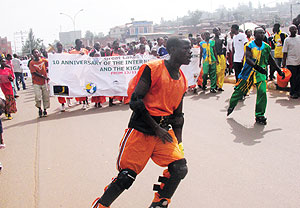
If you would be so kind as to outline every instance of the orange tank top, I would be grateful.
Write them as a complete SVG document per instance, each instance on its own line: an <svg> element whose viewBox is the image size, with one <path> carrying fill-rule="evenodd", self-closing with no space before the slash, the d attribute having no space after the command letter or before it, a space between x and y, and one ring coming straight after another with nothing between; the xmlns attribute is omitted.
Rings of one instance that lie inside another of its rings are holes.
<svg viewBox="0 0 300 208"><path fill-rule="evenodd" d="M182 71L179 69L180 77L178 80L174 80L170 75L164 63L164 60L155 60L142 65L139 71L138 75L138 79L147 65L151 70L151 85L149 90L143 100L146 108L150 114L150 115L155 116L167 116L173 114L174 110L176 110L181 102L183 96L187 89L187 81Z"/></svg>

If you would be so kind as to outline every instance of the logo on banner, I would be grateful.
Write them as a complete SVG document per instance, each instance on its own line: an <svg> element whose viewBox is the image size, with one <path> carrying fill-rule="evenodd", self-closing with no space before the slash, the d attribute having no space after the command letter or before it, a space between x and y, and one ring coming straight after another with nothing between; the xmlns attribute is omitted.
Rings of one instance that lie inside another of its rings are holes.
<svg viewBox="0 0 300 208"><path fill-rule="evenodd" d="M90 94L93 94L97 91L97 87L95 83L88 83L86 86L85 90Z"/></svg>
<svg viewBox="0 0 300 208"><path fill-rule="evenodd" d="M53 86L54 95L63 95L68 96L69 94L69 90L68 86L64 86L56 85L57 86Z"/></svg>

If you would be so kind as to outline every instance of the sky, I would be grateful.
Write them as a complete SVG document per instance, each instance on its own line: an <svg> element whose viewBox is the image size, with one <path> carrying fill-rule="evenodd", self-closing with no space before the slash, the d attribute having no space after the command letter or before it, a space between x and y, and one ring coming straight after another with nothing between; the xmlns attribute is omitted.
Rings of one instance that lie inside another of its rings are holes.
<svg viewBox="0 0 300 208"><path fill-rule="evenodd" d="M222 6L230 8L234 8L240 3L248 4L249 0L211 0L207 1L201 0L188 0L184 1L180 0L165 1L161 0L149 0L145 1L139 0L105 0L50 0L16 0L12 1L6 1L1 3L1 9L2 25L4 24L0 31L0 37L6 37L14 44L14 32L27 31L32 27L35 36L42 39L45 45L59 39L57 34L60 32L73 31L73 24L71 18L59 13L64 13L73 17L79 10L84 9L76 15L75 24L76 30L82 30L83 37L87 29L95 33L103 32L106 36L110 28L130 22L130 19L152 21L159 24L162 16L166 20L173 20L179 17L186 15L189 10L192 11L196 10L213 11ZM287 0L260 0L261 4L269 3L283 2ZM254 7L258 6L258 1L252 1Z"/></svg>

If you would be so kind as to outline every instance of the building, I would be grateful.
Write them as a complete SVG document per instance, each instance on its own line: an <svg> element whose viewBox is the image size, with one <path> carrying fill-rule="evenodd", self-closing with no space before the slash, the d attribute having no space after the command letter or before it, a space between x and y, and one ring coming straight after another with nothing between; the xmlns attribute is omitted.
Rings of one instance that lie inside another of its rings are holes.
<svg viewBox="0 0 300 208"><path fill-rule="evenodd" d="M14 53L16 53L20 55L22 54L22 49L25 43L28 36L28 32L26 31L18 31L20 32L15 32L14 35L14 44L13 42Z"/></svg>
<svg viewBox="0 0 300 208"><path fill-rule="evenodd" d="M127 23L124 25L115 27L110 29L109 35L111 38L118 39L122 41L125 41L126 39L137 40L140 35L143 34L153 33L153 22L151 21L132 21L131 23Z"/></svg>
<svg viewBox="0 0 300 208"><path fill-rule="evenodd" d="M0 37L0 53L2 54L6 54L4 55L8 54L12 54L12 50L11 43L10 41L7 41L7 37L3 38Z"/></svg>
<svg viewBox="0 0 300 208"><path fill-rule="evenodd" d="M127 35L130 37L137 37L141 34L149 33L153 33L153 22L151 21L133 21L132 23L128 23L126 24L127 30Z"/></svg>
<svg viewBox="0 0 300 208"><path fill-rule="evenodd" d="M73 46L75 46L75 40L77 39L81 39L81 32L80 30L78 31L62 32L59 33L59 39L60 41L65 47L66 48Z"/></svg>
<svg viewBox="0 0 300 208"><path fill-rule="evenodd" d="M116 39L122 39L123 37L126 33L126 26L124 25L122 26L117 26L110 29L109 34L110 37Z"/></svg>

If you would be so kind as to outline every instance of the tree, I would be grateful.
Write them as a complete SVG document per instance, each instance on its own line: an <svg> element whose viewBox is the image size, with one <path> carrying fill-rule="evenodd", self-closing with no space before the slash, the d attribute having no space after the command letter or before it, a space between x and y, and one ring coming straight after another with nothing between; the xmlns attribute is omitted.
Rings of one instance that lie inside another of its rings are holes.
<svg viewBox="0 0 300 208"><path fill-rule="evenodd" d="M30 29L27 40L26 41L23 47L22 46L22 51L23 55L28 54L30 54L33 49L37 49L44 48L46 47L43 45L43 40L42 40L39 38L35 38L34 33L33 35L33 31L34 30Z"/></svg>
<svg viewBox="0 0 300 208"><path fill-rule="evenodd" d="M193 25L195 28L197 24L200 24L200 20L203 13L202 11L197 10L195 11L188 11L188 15L182 18L183 20L183 24L186 25Z"/></svg>

